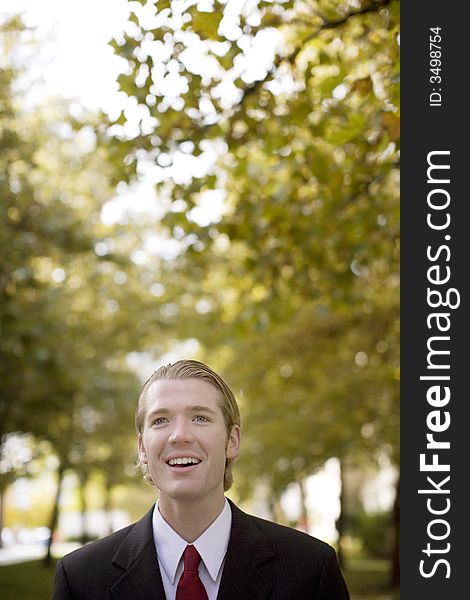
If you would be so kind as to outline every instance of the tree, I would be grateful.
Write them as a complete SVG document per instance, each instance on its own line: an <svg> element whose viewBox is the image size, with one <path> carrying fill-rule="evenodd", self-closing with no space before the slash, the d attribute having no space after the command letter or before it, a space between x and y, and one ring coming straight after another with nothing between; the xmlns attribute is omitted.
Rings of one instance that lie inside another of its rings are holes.
<svg viewBox="0 0 470 600"><path fill-rule="evenodd" d="M0 241L4 250L0 267L1 312L0 317L0 438L5 444L9 432L30 432L39 440L49 440L59 460L57 494L51 522L51 537L57 520L61 480L66 470L73 468L80 473L105 467L108 459L116 472L115 458L120 457L122 472L131 458L118 451L112 459L108 445L121 444L122 449L129 447L122 440L124 425L130 437L138 379L125 361L128 353L163 343L158 307L146 284L145 273L132 257L140 242L137 225L132 231L121 225L106 225L100 217L101 208L115 193L113 168L103 149L97 147L95 133L96 115L84 115L82 121L72 117L67 103L52 98L45 106L26 107L21 101L21 73L14 55L25 31L20 19L13 19L0 27L0 43L5 64L0 81L0 191L3 199L0 208ZM100 446L97 440L100 428L109 437Z"/></svg>
<svg viewBox="0 0 470 600"><path fill-rule="evenodd" d="M370 457L383 450L398 462L399 114L399 2L383 0L356 3L309 1L245 3L236 14L231 4L162 1L134 6L127 32L112 43L116 53L127 61L127 72L119 77L120 87L141 109L140 132L129 139L124 132L130 117L124 113L114 122L102 126L102 140L125 166L121 176L130 181L151 165L160 197L170 205L164 223L185 249L166 269L165 284L185 291L185 303L177 303L179 335L197 337L208 355L244 390L243 411L249 421L245 472L250 480L269 469L273 491L320 466L329 455ZM264 67L253 68L254 56L273 39L278 41ZM193 173L181 173L181 164Z"/></svg>

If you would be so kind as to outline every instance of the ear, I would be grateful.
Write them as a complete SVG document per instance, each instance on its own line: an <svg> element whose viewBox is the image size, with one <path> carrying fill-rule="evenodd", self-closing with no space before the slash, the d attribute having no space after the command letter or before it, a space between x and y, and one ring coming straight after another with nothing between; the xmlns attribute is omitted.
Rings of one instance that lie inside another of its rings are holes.
<svg viewBox="0 0 470 600"><path fill-rule="evenodd" d="M240 435L241 433L239 425L233 425L232 429L228 438L226 455L227 459L232 459L236 458L239 454L240 446Z"/></svg>
<svg viewBox="0 0 470 600"><path fill-rule="evenodd" d="M138 449L139 459L142 464L146 464L148 463L147 456L143 442L143 439L141 434L139 432L138 437Z"/></svg>

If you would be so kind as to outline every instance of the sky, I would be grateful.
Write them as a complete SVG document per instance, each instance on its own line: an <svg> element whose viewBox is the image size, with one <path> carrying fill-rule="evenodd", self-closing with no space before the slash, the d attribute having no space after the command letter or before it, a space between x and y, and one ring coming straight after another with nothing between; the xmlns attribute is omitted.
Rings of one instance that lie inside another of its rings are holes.
<svg viewBox="0 0 470 600"><path fill-rule="evenodd" d="M114 53L108 42L123 31L130 13L129 4L138 5L139 13L146 23L153 25L155 11L150 6L143 8L136 3L124 0L16 0L0 7L0 14L22 13L26 25L36 28L36 36L40 41L40 56L36 56L34 61L48 93L79 99L85 107L111 110L122 103L117 100L117 88L116 78L124 64ZM274 49L280 38L275 30L261 31L251 43L235 23L238 7L246 0L227 0L226 14L218 30L229 39L236 39L246 55L238 64L237 69L248 83L262 77L272 62ZM187 64L204 61L204 72L214 67L197 44L185 58ZM258 24L259 14L254 10L248 21ZM224 93L229 94L227 85Z"/></svg>
<svg viewBox="0 0 470 600"><path fill-rule="evenodd" d="M39 55L33 61L36 72L44 81L44 93L62 96L71 99L79 99L85 107L109 109L116 105L116 97L117 87L116 78L121 66L120 60L114 55L108 41L123 30L129 11L127 0L16 0L0 8L3 14L17 12L23 15L25 23L36 30L36 36L40 41Z"/></svg>
<svg viewBox="0 0 470 600"><path fill-rule="evenodd" d="M31 105L43 103L49 96L59 96L75 102L75 106L93 110L100 109L117 118L123 108L131 119L135 111L135 104L118 91L117 76L126 69L124 61L115 55L108 43L113 37L119 37L126 27L129 14L129 2L124 0L16 0L16 2L0 7L0 14L21 13L26 24L34 29L34 37L39 43L33 54L25 48L24 61L28 66L30 84L25 95L25 101ZM158 221L162 214L162 206L154 191L154 182L162 177L162 169L154 164L142 173L141 180L130 189L122 185L115 197L104 205L101 216L104 223L127 222L127 215L143 212ZM197 160L180 152L174 159L172 167L165 171L180 183L202 170L205 171L217 155L216 149L209 149ZM198 224L205 225L222 213L223 197L214 191L210 199L201 198L201 206L194 209L192 217ZM148 254L170 258L178 252L180 244L153 235L145 249Z"/></svg>
<svg viewBox="0 0 470 600"><path fill-rule="evenodd" d="M126 69L124 61L115 55L108 43L113 37L119 37L126 25L130 12L128 0L16 0L0 7L0 14L22 13L25 24L35 29L34 38L39 42L32 54L25 49L24 61L27 63L31 82L25 94L25 102L33 105L43 103L49 96L58 96L77 101L74 107L103 110L116 119L124 108L130 120L128 124L131 130L133 120L138 121L135 104L118 91L117 76ZM156 165L145 168L139 184L130 189L123 186L112 200L103 207L101 218L107 224L127 220L126 215L143 212L158 220L163 211L154 191L154 183L162 177L163 170ZM232 21L242 0L227 0L226 17L221 21L220 30L230 39L238 39L247 57L240 61L238 68L248 82L263 76L272 60L277 38L275 33L262 32L250 47ZM187 181L192 175L206 171L220 153L220 148L209 148L197 158L179 153L173 157L173 165L164 172L180 184ZM219 218L223 210L223 194L215 190L209 197L201 197L200 206L195 208L190 218L202 226ZM166 258L174 256L178 249L174 243L155 238L148 251ZM188 55L187 62L205 61L204 70L210 67L204 52L196 47ZM152 7L143 8L139 5L139 12L150 25L155 17ZM232 85L228 82L223 86L224 92L230 97ZM259 17L254 10L252 18L255 22Z"/></svg>

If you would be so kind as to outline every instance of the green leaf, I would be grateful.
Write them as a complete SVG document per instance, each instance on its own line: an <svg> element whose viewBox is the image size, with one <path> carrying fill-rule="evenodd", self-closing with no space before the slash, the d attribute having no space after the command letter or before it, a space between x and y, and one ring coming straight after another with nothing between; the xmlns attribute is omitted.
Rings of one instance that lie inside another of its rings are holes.
<svg viewBox="0 0 470 600"><path fill-rule="evenodd" d="M362 133L367 119L365 115L361 114L353 114L348 116L347 123L342 123L331 121L326 128L325 135L327 141L335 145L342 145L355 139Z"/></svg>
<svg viewBox="0 0 470 600"><path fill-rule="evenodd" d="M193 31L199 35L203 39L211 39L216 40L220 39L218 35L218 28L223 15L222 13L212 12L199 12L196 7L192 7L189 11L192 17L191 25Z"/></svg>
<svg viewBox="0 0 470 600"><path fill-rule="evenodd" d="M157 0L157 2L155 3L158 10L158 12L160 12L166 9L171 7L171 0Z"/></svg>

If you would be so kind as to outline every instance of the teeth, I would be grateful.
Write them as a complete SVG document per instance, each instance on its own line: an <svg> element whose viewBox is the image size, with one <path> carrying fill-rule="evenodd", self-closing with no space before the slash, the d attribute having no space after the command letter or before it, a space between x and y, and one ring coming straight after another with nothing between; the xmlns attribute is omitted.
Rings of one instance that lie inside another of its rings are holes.
<svg viewBox="0 0 470 600"><path fill-rule="evenodd" d="M198 459L193 458L189 457L183 457L179 458L170 459L168 462L169 466L180 465L195 464L199 464L200 460Z"/></svg>

